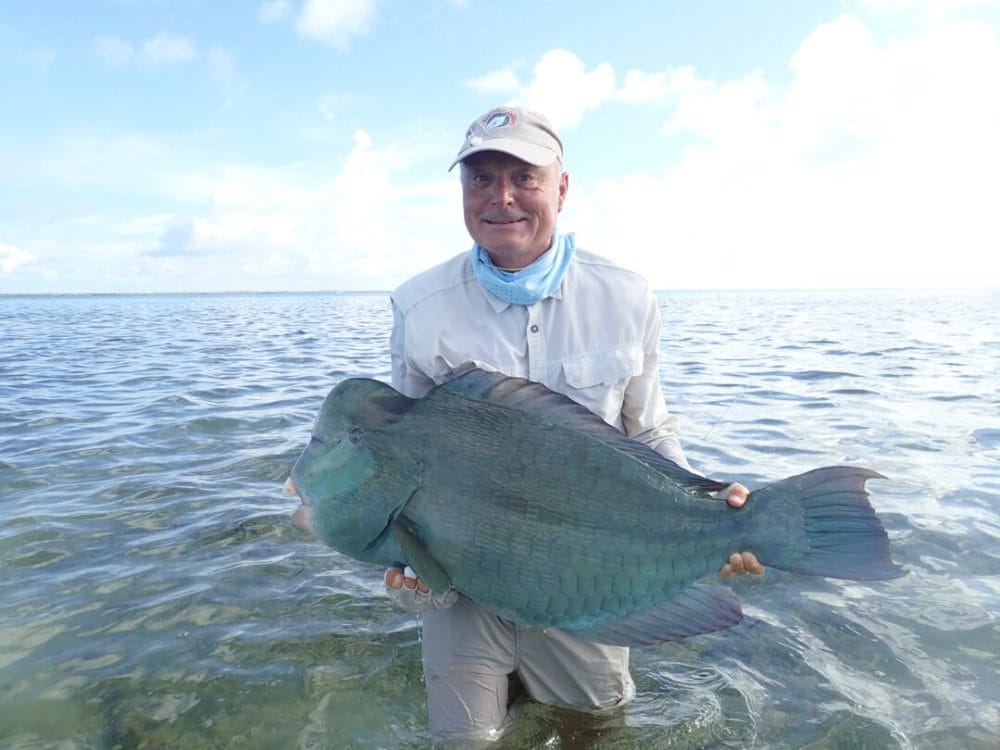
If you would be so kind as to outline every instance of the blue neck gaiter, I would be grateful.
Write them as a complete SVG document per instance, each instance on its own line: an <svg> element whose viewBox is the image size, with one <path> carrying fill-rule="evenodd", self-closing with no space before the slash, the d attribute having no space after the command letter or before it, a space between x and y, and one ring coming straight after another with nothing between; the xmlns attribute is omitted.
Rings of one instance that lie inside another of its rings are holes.
<svg viewBox="0 0 1000 750"><path fill-rule="evenodd" d="M475 244L472 249L472 264L477 277L486 290L500 299L519 305L531 305L553 295L558 289L572 259L575 247L575 235L571 233L563 235L555 234L551 247L541 256L528 266L517 271L505 271L496 267L485 248Z"/></svg>

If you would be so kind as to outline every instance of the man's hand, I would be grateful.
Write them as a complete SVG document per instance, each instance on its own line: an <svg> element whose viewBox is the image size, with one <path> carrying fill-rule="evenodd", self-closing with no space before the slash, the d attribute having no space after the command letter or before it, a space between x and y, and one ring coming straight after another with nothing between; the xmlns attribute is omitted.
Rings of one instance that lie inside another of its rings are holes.
<svg viewBox="0 0 1000 750"><path fill-rule="evenodd" d="M731 507L738 508L743 507L746 502L749 495L749 490L741 484L737 483L733 483L713 496L717 499L724 499Z"/></svg>
<svg viewBox="0 0 1000 750"><path fill-rule="evenodd" d="M746 551L741 553L733 553L730 557L728 562L722 566L719 572L722 577L728 577L748 573L756 575L762 574L765 569L752 552Z"/></svg>
<svg viewBox="0 0 1000 750"><path fill-rule="evenodd" d="M419 578L415 577L406 576L404 570L392 567L385 572L385 582L386 586L397 591L404 586L408 589L415 589L422 593L427 593L431 590Z"/></svg>
<svg viewBox="0 0 1000 750"><path fill-rule="evenodd" d="M758 575L764 573L764 568L752 552L746 551L741 553L733 553L726 564L720 569L720 576L727 577L748 573ZM742 508L748 499L749 491L742 484L734 483L716 495L720 499L724 499L733 508Z"/></svg>
<svg viewBox="0 0 1000 750"><path fill-rule="evenodd" d="M405 571L395 567L387 569L384 577L386 592L396 603L403 610L412 614L420 614L429 610L449 607L457 601L458 594L453 588L442 594L433 593L408 567Z"/></svg>

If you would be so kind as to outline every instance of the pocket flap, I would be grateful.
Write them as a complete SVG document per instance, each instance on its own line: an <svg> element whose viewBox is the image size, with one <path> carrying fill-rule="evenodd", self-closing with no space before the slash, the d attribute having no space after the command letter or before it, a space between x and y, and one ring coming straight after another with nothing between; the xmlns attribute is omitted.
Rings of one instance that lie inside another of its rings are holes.
<svg viewBox="0 0 1000 750"><path fill-rule="evenodd" d="M606 385L614 385L642 373L643 365L643 351L638 345L628 345L563 360L563 367L567 383L574 388L586 388L601 384Z"/></svg>

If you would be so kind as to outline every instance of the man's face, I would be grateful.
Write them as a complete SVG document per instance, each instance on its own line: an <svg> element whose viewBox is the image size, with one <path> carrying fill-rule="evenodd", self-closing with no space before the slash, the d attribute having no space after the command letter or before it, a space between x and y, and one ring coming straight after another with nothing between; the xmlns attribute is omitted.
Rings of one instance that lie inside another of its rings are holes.
<svg viewBox="0 0 1000 750"><path fill-rule="evenodd" d="M461 163L461 176L465 223L472 238L489 252L495 264L504 268L521 268L531 263L547 250L555 230L557 216L563 205L568 188L568 174L562 172L559 161L548 166L538 167L501 152L485 151L470 156Z"/></svg>

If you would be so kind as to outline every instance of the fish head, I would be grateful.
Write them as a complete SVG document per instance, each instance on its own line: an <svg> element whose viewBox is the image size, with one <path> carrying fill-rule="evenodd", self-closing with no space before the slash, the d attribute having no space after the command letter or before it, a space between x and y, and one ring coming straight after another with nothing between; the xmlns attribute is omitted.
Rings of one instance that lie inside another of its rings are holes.
<svg viewBox="0 0 1000 750"><path fill-rule="evenodd" d="M314 534L334 549L360 561L393 564L400 558L386 529L419 483L419 466L398 447L400 420L414 401L403 396L389 386L374 380L357 378L343 381L328 394L317 416L309 442L292 468L290 489L298 494L303 503L291 517L295 525Z"/></svg>

